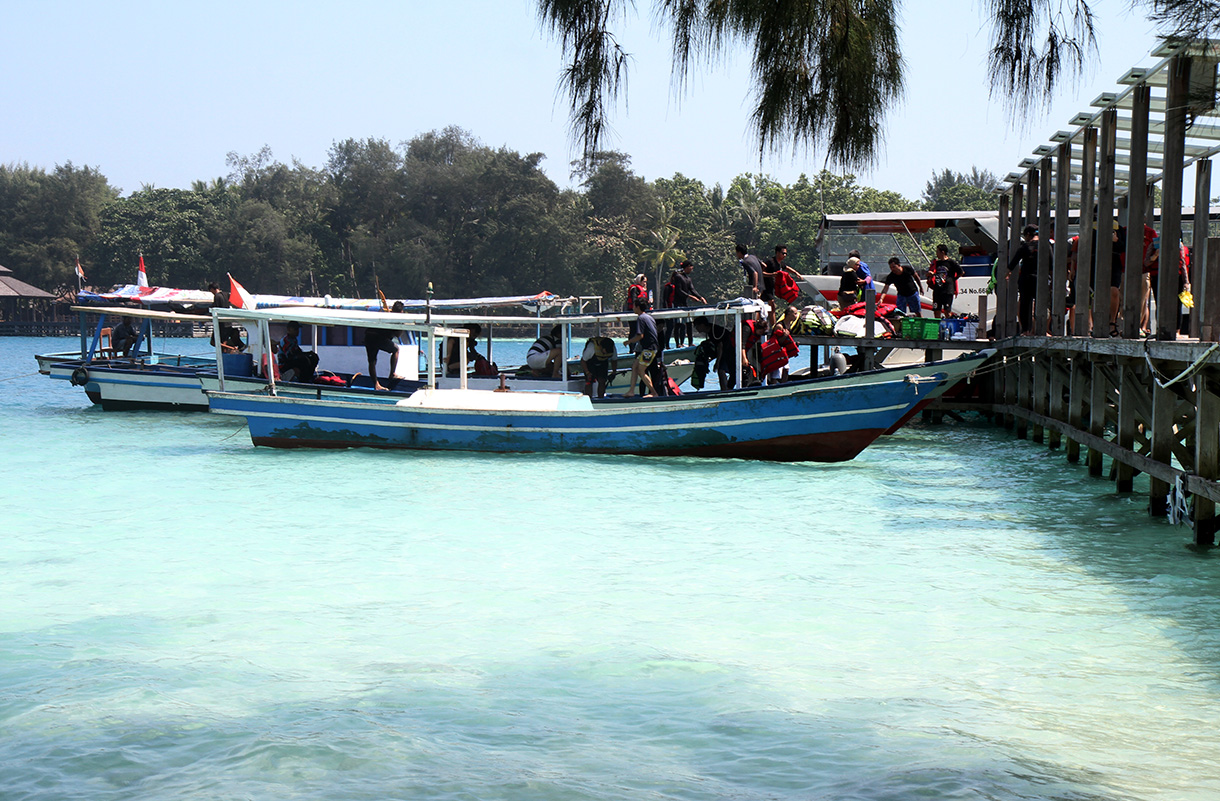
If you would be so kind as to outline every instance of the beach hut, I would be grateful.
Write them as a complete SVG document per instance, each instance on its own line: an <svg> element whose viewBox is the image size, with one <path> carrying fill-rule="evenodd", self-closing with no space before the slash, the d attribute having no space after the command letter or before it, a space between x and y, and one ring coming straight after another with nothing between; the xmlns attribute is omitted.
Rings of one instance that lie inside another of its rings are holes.
<svg viewBox="0 0 1220 801"><path fill-rule="evenodd" d="M0 321L7 323L18 321L34 321L36 305L55 300L54 295L39 288L14 278L11 270L0 264Z"/></svg>

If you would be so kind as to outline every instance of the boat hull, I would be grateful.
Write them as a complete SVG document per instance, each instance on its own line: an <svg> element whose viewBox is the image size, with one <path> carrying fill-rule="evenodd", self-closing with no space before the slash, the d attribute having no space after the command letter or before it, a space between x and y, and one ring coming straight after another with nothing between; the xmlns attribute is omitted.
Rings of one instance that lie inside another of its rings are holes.
<svg viewBox="0 0 1220 801"><path fill-rule="evenodd" d="M106 411L158 410L171 411L208 411L208 401L202 390L197 368L150 365L119 366L96 363L85 365L70 362L50 365L50 377L80 383L82 379L78 371L83 369L86 375L83 385L89 399Z"/></svg>
<svg viewBox="0 0 1220 801"><path fill-rule="evenodd" d="M852 459L936 389L965 375L982 361L978 356L926 366L921 370L887 370L759 388L652 399L616 400L594 403L582 398L560 395L553 409L430 407L386 400L360 402L223 392L209 393L212 411L245 417L255 445L288 448L332 448L365 447L449 451L598 453L834 462ZM459 400L491 401L496 394L476 391L468 396L452 395ZM527 403L529 393L508 393Z"/></svg>

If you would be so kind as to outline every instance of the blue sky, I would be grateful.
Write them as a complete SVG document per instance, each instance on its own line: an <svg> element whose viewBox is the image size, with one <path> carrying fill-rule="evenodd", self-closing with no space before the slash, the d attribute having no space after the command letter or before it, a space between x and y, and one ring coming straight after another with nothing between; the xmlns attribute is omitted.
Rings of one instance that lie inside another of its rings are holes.
<svg viewBox="0 0 1220 801"><path fill-rule="evenodd" d="M96 167L127 194L144 186L181 187L228 174L226 154L250 155L267 145L279 161L323 168L332 143L351 137L385 139L395 144L432 130L458 124L487 145L547 154L543 166L554 181L567 186L572 152L564 100L556 91L562 56L527 0L424 2L165 2L50 2L6 4L0 17L8 34L0 53L1 161L51 168L65 162ZM1147 54L1156 46L1152 25L1120 3L1097 3L1100 57L1077 85L1062 87L1050 112L1034 114L1015 127L1000 102L989 100L986 79L987 32L979 5L963 0L907 1L902 16L909 85L905 98L890 117L884 155L875 170L857 173L862 183L917 198L934 170L982 168L1003 176L1132 66L1155 63ZM652 25L650 4L642 2L624 25L620 41L633 55L626 102L616 111L610 147L631 154L634 171L650 180L680 172L709 184L726 183L742 172L763 172L787 183L822 167L821 154L785 154L760 160L749 132L748 59L743 52L693 74L685 93L674 95L667 38Z"/></svg>

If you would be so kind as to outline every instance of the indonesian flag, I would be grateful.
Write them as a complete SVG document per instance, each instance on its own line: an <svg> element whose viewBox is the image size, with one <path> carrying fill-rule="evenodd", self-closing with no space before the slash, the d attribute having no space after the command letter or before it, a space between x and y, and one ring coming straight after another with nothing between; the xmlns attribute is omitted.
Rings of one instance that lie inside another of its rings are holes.
<svg viewBox="0 0 1220 801"><path fill-rule="evenodd" d="M142 287L149 287L149 284L142 252L139 257L138 273L137 278L137 286Z"/></svg>
<svg viewBox="0 0 1220 801"><path fill-rule="evenodd" d="M253 298L244 287L233 278L231 274L227 274L231 283L230 302L231 306L235 308L250 309L256 309L256 303Z"/></svg>
<svg viewBox="0 0 1220 801"><path fill-rule="evenodd" d="M75 267L75 271L76 275L81 282L87 280L84 274L79 259L77 257Z"/></svg>

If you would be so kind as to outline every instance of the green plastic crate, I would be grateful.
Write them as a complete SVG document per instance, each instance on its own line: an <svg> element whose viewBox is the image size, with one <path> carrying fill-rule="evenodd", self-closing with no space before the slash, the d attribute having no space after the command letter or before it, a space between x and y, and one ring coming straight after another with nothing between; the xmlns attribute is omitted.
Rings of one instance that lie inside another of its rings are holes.
<svg viewBox="0 0 1220 801"><path fill-rule="evenodd" d="M902 320L901 337L905 339L924 340L935 340L940 338L940 322L937 318L915 317L907 317Z"/></svg>

